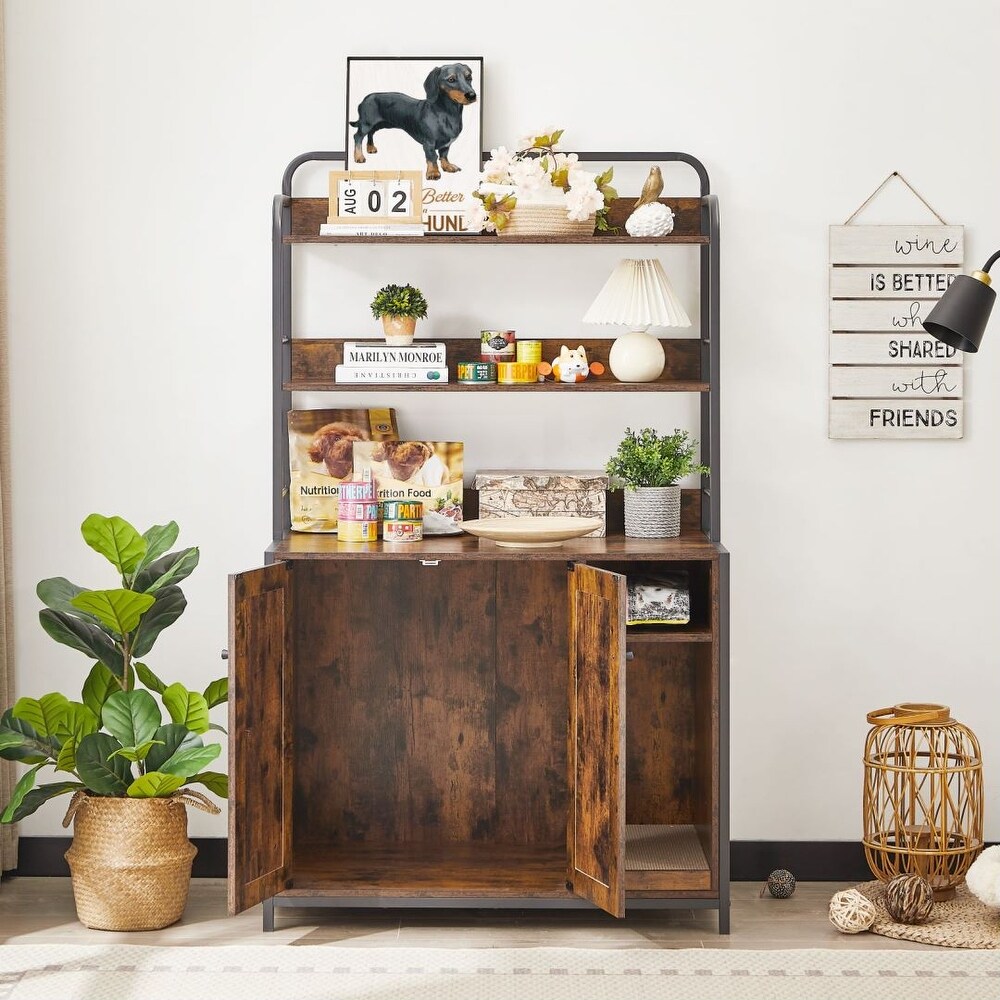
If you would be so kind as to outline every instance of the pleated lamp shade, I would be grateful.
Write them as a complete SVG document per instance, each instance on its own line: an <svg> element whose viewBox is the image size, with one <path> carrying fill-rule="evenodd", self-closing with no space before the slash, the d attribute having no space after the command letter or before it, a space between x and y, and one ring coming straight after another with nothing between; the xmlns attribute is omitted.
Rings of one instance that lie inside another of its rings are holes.
<svg viewBox="0 0 1000 1000"><path fill-rule="evenodd" d="M637 326L690 326L690 319L674 292L670 282L659 260L655 259L624 259L619 262L583 318L585 323Z"/></svg>
<svg viewBox="0 0 1000 1000"><path fill-rule="evenodd" d="M690 319L676 295L658 259L625 259L619 262L583 318L585 323L621 325L644 328L650 326L690 326ZM665 364L665 355L660 341L642 329L623 334L616 339L609 353L609 368L620 382L637 383L654 381L661 375Z"/></svg>

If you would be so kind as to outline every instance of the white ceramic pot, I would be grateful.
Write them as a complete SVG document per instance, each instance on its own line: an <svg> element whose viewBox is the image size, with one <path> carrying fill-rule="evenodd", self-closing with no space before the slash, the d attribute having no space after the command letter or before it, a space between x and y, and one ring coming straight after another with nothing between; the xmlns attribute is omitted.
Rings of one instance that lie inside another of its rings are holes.
<svg viewBox="0 0 1000 1000"><path fill-rule="evenodd" d="M641 537L664 538L677 537L680 533L680 519L681 493L679 485L662 487L640 487L634 490L626 488L624 492L624 532L627 537Z"/></svg>

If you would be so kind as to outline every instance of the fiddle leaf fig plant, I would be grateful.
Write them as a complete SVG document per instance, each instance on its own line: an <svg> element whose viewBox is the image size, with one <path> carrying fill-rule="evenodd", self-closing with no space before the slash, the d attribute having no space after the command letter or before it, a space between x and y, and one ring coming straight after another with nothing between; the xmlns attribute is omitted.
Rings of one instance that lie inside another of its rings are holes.
<svg viewBox="0 0 1000 1000"><path fill-rule="evenodd" d="M18 822L52 798L80 790L99 796L143 798L170 796L186 785L200 783L224 799L228 794L227 775L205 769L221 755L220 743L205 743L202 735L211 729L225 731L210 720L209 710L228 699L228 679L213 680L203 692L188 690L182 683L165 683L143 661L162 631L178 619L187 605L179 584L197 567L200 552L194 547L169 551L179 536L178 524L155 525L142 533L121 517L92 514L80 526L84 541L112 564L119 577L119 587L91 590L60 577L42 580L35 589L45 608L38 614L43 630L57 642L84 653L92 665L83 683L79 702L55 691L37 698L23 697L0 716L0 757L32 766L21 777L0 817L2 823ZM38 775L46 766L71 778L37 786Z"/></svg>

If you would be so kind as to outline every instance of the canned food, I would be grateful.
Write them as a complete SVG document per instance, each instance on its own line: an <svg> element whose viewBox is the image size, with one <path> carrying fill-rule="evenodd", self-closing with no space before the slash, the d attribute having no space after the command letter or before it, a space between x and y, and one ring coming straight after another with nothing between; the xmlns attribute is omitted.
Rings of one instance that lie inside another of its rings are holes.
<svg viewBox="0 0 1000 1000"><path fill-rule="evenodd" d="M542 359L542 342L538 340L518 340L516 343L516 358L517 362L531 363L539 363Z"/></svg>
<svg viewBox="0 0 1000 1000"><path fill-rule="evenodd" d="M495 330L482 330L481 335L481 361L514 361L516 357L516 335L514 330L501 331Z"/></svg>
<svg viewBox="0 0 1000 1000"><path fill-rule="evenodd" d="M338 505L338 521L355 521L359 522L372 521L377 523L379 516L379 506L377 501L373 500L354 501L341 499Z"/></svg>
<svg viewBox="0 0 1000 1000"><path fill-rule="evenodd" d="M338 524L338 534L339 540L347 542L373 542L377 540L378 532L378 520L362 521L340 520Z"/></svg>
<svg viewBox="0 0 1000 1000"><path fill-rule="evenodd" d="M481 362L458 362L457 367L457 378L459 382L476 384L493 383L497 382L497 366L495 362Z"/></svg>
<svg viewBox="0 0 1000 1000"><path fill-rule="evenodd" d="M383 517L384 521L409 520L422 520L423 514L423 503L419 501L386 501L382 503L383 511Z"/></svg>
<svg viewBox="0 0 1000 1000"><path fill-rule="evenodd" d="M339 501L357 501L374 500L376 495L374 482L370 479L342 480L339 485Z"/></svg>
<svg viewBox="0 0 1000 1000"><path fill-rule="evenodd" d="M511 362L507 363L501 362L497 364L498 372L498 383L503 384L529 384L537 381L537 363Z"/></svg>
<svg viewBox="0 0 1000 1000"><path fill-rule="evenodd" d="M389 542L401 542L422 541L423 524L421 520L396 520L394 521L384 521L383 526L383 540Z"/></svg>
<svg viewBox="0 0 1000 1000"><path fill-rule="evenodd" d="M386 501L383 505L383 537L385 541L405 542L422 540L423 522L423 503L412 501Z"/></svg>

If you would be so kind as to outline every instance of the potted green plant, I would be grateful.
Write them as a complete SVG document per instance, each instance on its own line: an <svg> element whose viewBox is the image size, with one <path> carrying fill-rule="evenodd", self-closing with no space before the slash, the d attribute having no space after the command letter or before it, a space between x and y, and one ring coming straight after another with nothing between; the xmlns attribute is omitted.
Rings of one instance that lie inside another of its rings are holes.
<svg viewBox="0 0 1000 1000"><path fill-rule="evenodd" d="M181 616L187 603L179 585L194 569L200 557L197 547L169 551L179 534L176 522L154 526L142 534L121 517L91 514L80 528L87 544L110 561L120 576L120 587L90 591L61 577L40 581L36 592L45 606L38 616L44 631L56 641L84 653L92 664L77 702L60 693L21 698L0 716L0 757L30 765L17 783L0 822L15 823L57 796L73 794L64 825L75 819L73 842L67 854L79 919L89 927L114 930L156 929L177 921L185 907L195 847L188 842L186 804L217 813L219 808L190 786L199 784L225 799L228 793L227 775L208 769L221 752L220 744L203 740L209 730L225 731L210 720L209 711L228 699L228 678L216 679L201 692L163 681L143 662L161 632ZM37 785L41 771L50 767L63 779Z"/></svg>
<svg viewBox="0 0 1000 1000"><path fill-rule="evenodd" d="M376 318L381 318L387 345L407 345L412 344L416 321L427 317L427 303L420 290L408 284L402 285L389 284L380 289L376 294L371 304L372 315Z"/></svg>
<svg viewBox="0 0 1000 1000"><path fill-rule="evenodd" d="M677 483L689 474L709 475L709 468L694 461L698 442L690 439L686 431L676 429L672 434L660 435L652 428L645 428L636 433L628 427L616 453L607 462L606 471L616 484L624 486L624 507L625 535L629 537L677 537L680 532L680 488Z"/></svg>

